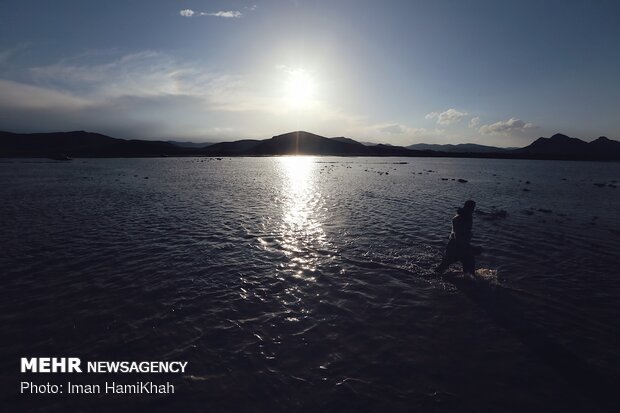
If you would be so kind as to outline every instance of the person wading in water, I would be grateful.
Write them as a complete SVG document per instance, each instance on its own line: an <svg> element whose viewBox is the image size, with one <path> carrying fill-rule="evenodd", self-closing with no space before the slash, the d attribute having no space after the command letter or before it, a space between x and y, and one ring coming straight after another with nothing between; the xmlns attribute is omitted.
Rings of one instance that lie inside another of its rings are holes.
<svg viewBox="0 0 620 413"><path fill-rule="evenodd" d="M482 247L473 247L470 243L472 236L472 226L473 214L476 204L472 199L465 202L463 207L457 209L457 214L452 220L452 231L442 261L436 268L436 272L441 273L447 269L452 264L458 261L461 261L464 273L474 275L475 273L475 256L481 253Z"/></svg>

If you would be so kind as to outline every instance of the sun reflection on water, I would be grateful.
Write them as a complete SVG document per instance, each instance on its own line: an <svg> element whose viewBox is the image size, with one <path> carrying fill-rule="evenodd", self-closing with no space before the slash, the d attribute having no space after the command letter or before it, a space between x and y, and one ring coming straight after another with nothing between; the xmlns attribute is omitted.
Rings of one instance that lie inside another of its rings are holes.
<svg viewBox="0 0 620 413"><path fill-rule="evenodd" d="M314 281L319 259L317 251L324 247L326 243L326 237L318 217L318 213L324 200L317 188L316 165L314 157L308 156L291 156L278 159L282 178L283 214L281 229L282 246L289 260L287 264L288 270L292 272L294 277Z"/></svg>

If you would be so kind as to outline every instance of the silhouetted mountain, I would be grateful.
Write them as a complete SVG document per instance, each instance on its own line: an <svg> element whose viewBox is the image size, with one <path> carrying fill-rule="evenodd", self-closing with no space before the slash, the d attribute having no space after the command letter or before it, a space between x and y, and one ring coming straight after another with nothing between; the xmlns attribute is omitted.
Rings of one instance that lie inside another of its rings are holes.
<svg viewBox="0 0 620 413"><path fill-rule="evenodd" d="M348 138L328 138L303 131L295 131L260 141L243 141L229 142L213 145L205 149L206 154L221 155L233 154L244 155L289 155L294 154L317 155L382 156L410 156L417 155L425 157L425 153L417 153L402 147L379 145L372 147L368 147Z"/></svg>
<svg viewBox="0 0 620 413"><path fill-rule="evenodd" d="M620 153L620 142L618 141L611 140L605 136L601 136L588 144L595 152L600 153Z"/></svg>
<svg viewBox="0 0 620 413"><path fill-rule="evenodd" d="M428 150L453 153L500 153L515 148L501 148L470 143L460 144L431 144L421 143L407 146L407 148L417 150Z"/></svg>
<svg viewBox="0 0 620 413"><path fill-rule="evenodd" d="M385 156L419 156L423 157L432 156L434 155L428 151L421 151L411 150L404 147L386 144L378 144L369 148L372 153L376 155Z"/></svg>
<svg viewBox="0 0 620 413"><path fill-rule="evenodd" d="M588 144L580 139L572 138L562 134L556 134L549 138L541 137L526 147L516 150L520 152L532 154L555 155L573 156L581 154L587 151Z"/></svg>
<svg viewBox="0 0 620 413"><path fill-rule="evenodd" d="M72 132L17 134L6 132L0 132L0 156L21 157L55 157L59 154L64 154L73 157L124 157L172 155L184 154L184 150L170 143L157 141L127 140L119 139L100 134L81 131Z"/></svg>
<svg viewBox="0 0 620 413"><path fill-rule="evenodd" d="M341 142L354 144L358 145L362 145L365 146L363 144L357 141L350 138L342 137L334 137L330 139Z"/></svg>
<svg viewBox="0 0 620 413"><path fill-rule="evenodd" d="M620 160L620 142L614 141L604 137L600 137L595 141L588 143L576 138L572 138L562 134L556 134L549 138L540 137L531 144L523 148L513 151L516 153L539 157L544 157L554 159L604 160Z"/></svg>
<svg viewBox="0 0 620 413"><path fill-rule="evenodd" d="M252 149L252 154L261 155L303 154L314 155L342 155L346 154L353 155L360 155L367 154L366 147L346 142L331 139L303 131L297 131L281 135L275 136L270 139L262 141L261 143Z"/></svg>

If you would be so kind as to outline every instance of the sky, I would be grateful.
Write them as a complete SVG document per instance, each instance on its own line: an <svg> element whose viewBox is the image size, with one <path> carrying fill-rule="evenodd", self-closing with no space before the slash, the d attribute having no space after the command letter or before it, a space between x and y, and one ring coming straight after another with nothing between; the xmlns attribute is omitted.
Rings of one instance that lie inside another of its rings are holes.
<svg viewBox="0 0 620 413"><path fill-rule="evenodd" d="M589 141L601 136L620 140L620 1L541 0L383 0L148 0L142 1L0 0L0 130L22 133L85 130L128 139L168 139L212 142L252 138L262 139L295 130L304 130L330 137L345 136L362 141L402 145L417 143L473 143L506 147L526 145L538 137L561 133Z"/></svg>

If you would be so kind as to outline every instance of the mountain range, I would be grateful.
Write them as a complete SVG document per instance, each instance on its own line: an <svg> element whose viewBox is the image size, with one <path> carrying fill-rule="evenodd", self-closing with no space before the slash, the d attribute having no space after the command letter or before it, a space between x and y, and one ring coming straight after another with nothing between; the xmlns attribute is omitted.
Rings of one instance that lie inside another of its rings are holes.
<svg viewBox="0 0 620 413"><path fill-rule="evenodd" d="M421 150L428 150L452 153L497 153L506 152L517 148L501 148L470 143L458 144L432 144L420 143L407 146L408 149Z"/></svg>
<svg viewBox="0 0 620 413"><path fill-rule="evenodd" d="M556 134L549 138L540 137L531 144L523 148L514 150L516 153L536 156L554 159L581 159L604 160L620 160L620 142L602 136L593 141L588 143L576 138L572 138L562 134Z"/></svg>
<svg viewBox="0 0 620 413"><path fill-rule="evenodd" d="M602 136L590 143L561 134L556 134L549 138L541 137L524 148L502 148L473 144L443 145L417 144L406 147L381 144L368 145L346 137L329 138L303 131L292 132L262 140L249 139L215 144L169 141L123 140L96 133L81 131L47 133L19 134L8 132L0 132L0 157L57 157L61 155L73 157L138 157L161 156L260 156L299 154L349 156L412 156L505 158L532 159L609 160L620 160L620 142Z"/></svg>

